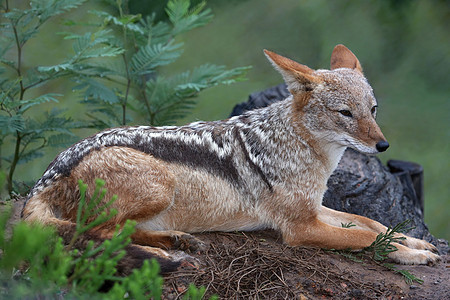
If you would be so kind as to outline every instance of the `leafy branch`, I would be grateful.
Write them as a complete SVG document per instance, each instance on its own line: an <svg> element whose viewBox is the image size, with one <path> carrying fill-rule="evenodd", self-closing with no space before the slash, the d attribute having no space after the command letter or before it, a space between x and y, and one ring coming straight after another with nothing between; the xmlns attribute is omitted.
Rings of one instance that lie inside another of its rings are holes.
<svg viewBox="0 0 450 300"><path fill-rule="evenodd" d="M49 115L56 119L48 119L42 123L34 120L25 114L32 108L47 102L59 102L55 97L60 95L50 93L27 99L26 92L30 89L50 80L51 76L39 72L38 68L32 68L24 71L23 60L23 50L26 43L37 34L40 27L51 17L65 12L82 4L84 0L63 0L59 1L43 0L31 0L29 9L22 10L11 7L9 0L5 0L2 4L1 8L3 12L2 16L5 21L0 24L2 31L2 38L0 42L0 63L8 69L0 68L0 74L6 78L0 81L0 122L1 126L0 133L0 149L10 138L14 144L12 157L0 157L0 166L3 166L2 160L9 163L9 169L7 179L8 192L13 193L13 178L17 165L24 162L33 157L38 157L43 149L47 146L48 137L54 130L44 126L55 121L66 129L72 129L78 126L68 118L63 118L64 122L60 122L62 118L53 113ZM15 57L9 58L12 48L16 48ZM67 136L74 137L72 133L68 131ZM6 71L12 69L12 73Z"/></svg>

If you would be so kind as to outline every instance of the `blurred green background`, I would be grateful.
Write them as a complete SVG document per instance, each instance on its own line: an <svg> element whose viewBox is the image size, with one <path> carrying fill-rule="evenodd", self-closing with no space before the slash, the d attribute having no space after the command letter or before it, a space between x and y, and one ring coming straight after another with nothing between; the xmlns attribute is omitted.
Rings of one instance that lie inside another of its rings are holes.
<svg viewBox="0 0 450 300"><path fill-rule="evenodd" d="M391 145L388 151L379 156L382 160L395 159L413 161L423 165L425 172L425 220L433 234L442 238L450 239L449 209L450 205L448 170L450 165L450 82L448 72L450 65L450 6L448 1L440 0L403 1L389 0L378 1L272 0L209 0L208 5L216 16L210 24L186 34L182 37L186 49L178 62L162 70L161 73L183 70L205 63L223 64L229 67L253 66L248 75L248 81L232 85L213 88L202 93L193 114L178 123L185 123L197 120L211 120L227 118L235 104L245 101L250 93L281 83L281 78L265 59L262 50L266 48L314 68L328 68L331 51L336 44L342 43L351 49L359 59L379 101L378 122ZM62 17L42 29L42 37L45 41L41 53L34 53L27 58L41 64L52 64L69 49L54 32L66 30L61 26ZM55 151L34 164L22 166L18 169L18 178L37 179L53 158ZM70 86L43 86L49 92L61 92L66 96L60 105L67 107L72 114L80 114L80 108ZM164 8L166 1L136 1L129 1L132 13L156 11L158 17L164 18ZM71 19L84 16L88 6L84 6L63 16ZM79 132L80 137L87 136L91 132ZM95 2L87 5L99 5Z"/></svg>

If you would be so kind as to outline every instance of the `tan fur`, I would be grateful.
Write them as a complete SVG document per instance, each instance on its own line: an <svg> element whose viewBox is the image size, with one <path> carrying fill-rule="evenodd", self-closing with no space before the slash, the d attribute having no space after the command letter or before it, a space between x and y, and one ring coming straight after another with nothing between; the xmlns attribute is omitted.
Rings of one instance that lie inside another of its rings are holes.
<svg viewBox="0 0 450 300"><path fill-rule="evenodd" d="M129 219L137 221L137 231L132 237L134 243L166 249L177 248L194 250L202 247L202 243L185 232L249 230L272 228L280 230L286 243L292 246L313 246L337 249L359 249L369 246L380 232L386 231L386 227L368 218L332 210L320 204L327 187L327 181L337 165L347 146L365 153L377 153L377 143L387 141L375 121L376 101L356 56L343 45L337 45L331 57L331 70L314 70L265 49L265 54L284 77L292 96L284 101L259 112L268 115L268 120L257 120L256 112L243 117L207 124L194 123L178 129L164 128L159 131L148 128L141 129L156 137L152 143L167 143L186 153L186 163L161 155L165 159L125 146L100 146L87 154L64 176L56 172L50 184L32 193L22 213L26 220L60 225L75 222L77 206L79 201L78 180L82 180L89 185L88 196L92 196L95 178L105 179L108 192L104 201L108 201L116 193L119 199L111 206L119 212L114 218L94 230L100 237L109 238L117 224L122 225ZM434 246L424 241L408 237L390 257L401 263L423 264L436 262L440 257L430 251L437 251ZM193 148L202 150L217 165L217 171L208 169L208 162L200 161ZM254 139L264 143L265 157L256 157ZM120 131L129 134L132 142L146 137L135 135L139 128ZM112 131L105 131L89 141L106 140ZM71 151L81 151L83 147L74 148L62 156L61 161L69 160ZM357 228L342 228L341 223L354 223ZM231 134L231 139L213 140ZM239 162L238 170L233 169L233 161ZM223 170L237 173L223 175ZM227 151L232 151L232 161ZM178 152L170 152L178 158Z"/></svg>

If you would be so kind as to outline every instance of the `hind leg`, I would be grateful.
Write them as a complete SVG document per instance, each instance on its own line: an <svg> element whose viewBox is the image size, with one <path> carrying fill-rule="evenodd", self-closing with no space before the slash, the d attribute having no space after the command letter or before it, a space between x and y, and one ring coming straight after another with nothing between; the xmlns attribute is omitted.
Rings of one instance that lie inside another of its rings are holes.
<svg viewBox="0 0 450 300"><path fill-rule="evenodd" d="M174 191L176 182L175 177L172 172L168 169L166 163L157 159L150 155L130 148L120 147L107 147L89 154L72 172L71 176L73 183L80 178L88 185L87 199L89 199L94 192L95 183L96 177L105 180L105 187L108 191L102 201L104 205L113 195L117 195L117 200L112 204L111 209L117 210L117 215L99 228L106 227L114 228L116 224L123 225L127 219L134 220L138 222L154 217L164 211L173 204L174 198ZM72 209L71 213L76 213L76 209Z"/></svg>
<svg viewBox="0 0 450 300"><path fill-rule="evenodd" d="M119 197L111 207L117 210L117 215L97 228L105 238L113 234L116 224L123 225L127 219L134 220L140 223L155 217L167 210L174 203L176 179L165 163L149 155L133 149L120 147L108 147L90 154L74 171L74 175L78 178L93 182L97 178L105 179L108 192L105 198L110 199L114 193ZM160 231L146 230L137 226L135 233L131 236L133 243L145 246L151 246L167 249L196 250L202 248L202 243L197 239L187 233L176 231L165 231L162 227Z"/></svg>

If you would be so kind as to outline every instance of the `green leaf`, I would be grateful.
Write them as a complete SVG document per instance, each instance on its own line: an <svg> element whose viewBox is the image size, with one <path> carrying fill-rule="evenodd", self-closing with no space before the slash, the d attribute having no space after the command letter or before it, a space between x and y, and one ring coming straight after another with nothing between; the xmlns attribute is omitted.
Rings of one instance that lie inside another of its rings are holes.
<svg viewBox="0 0 450 300"><path fill-rule="evenodd" d="M42 23L49 18L65 12L77 7L87 0L31 0L30 4L33 9L39 13Z"/></svg>
<svg viewBox="0 0 450 300"><path fill-rule="evenodd" d="M59 96L63 96L62 94L48 93L50 94L45 94L33 99L18 101L17 103L18 107L20 105L19 113L23 114L26 111L30 108L36 105L48 102L54 102L58 103L58 100L54 97Z"/></svg>
<svg viewBox="0 0 450 300"><path fill-rule="evenodd" d="M184 84L180 84L177 88L180 92L191 94L194 90L198 92L206 88L214 86L221 84L229 84L240 81L245 80L245 75L249 67L233 68L235 69L226 70L225 66L221 66L209 64L205 64L194 69L191 73L186 76L186 81Z"/></svg>
<svg viewBox="0 0 450 300"><path fill-rule="evenodd" d="M205 6L205 2L202 2L195 7L190 9L190 0L172 0L168 2L166 12L170 20L173 24L173 29L172 34L177 35L191 30L197 27L205 25L211 20L213 16L210 9L202 11Z"/></svg>
<svg viewBox="0 0 450 300"><path fill-rule="evenodd" d="M349 228L357 226L351 222L347 223L342 223L341 221L341 226L344 228Z"/></svg>
<svg viewBox="0 0 450 300"><path fill-rule="evenodd" d="M97 57L113 57L118 55L124 52L124 49L113 45L109 42L115 38L111 34L111 30L102 30L92 33L88 32L83 35L73 35L69 37L75 40L73 47L75 52L75 56L71 60L72 63L74 63L85 59Z"/></svg>
<svg viewBox="0 0 450 300"><path fill-rule="evenodd" d="M0 58L0 62L14 69L16 68L16 62L6 59L2 57Z"/></svg>
<svg viewBox="0 0 450 300"><path fill-rule="evenodd" d="M192 109L195 102L186 98L181 97L177 92L176 88L179 83L185 80L187 72L170 78L159 77L153 80L149 80L146 85L146 93L151 96L148 98L150 109L148 117L151 124L156 126L173 124L177 119L182 117L191 109Z"/></svg>
<svg viewBox="0 0 450 300"><path fill-rule="evenodd" d="M136 74L141 75L152 73L156 67L169 64L173 62L180 56L182 52L181 46L184 44L180 43L175 44L171 42L167 44L146 45L140 48L138 52L132 56L131 61L131 71Z"/></svg>
<svg viewBox="0 0 450 300"><path fill-rule="evenodd" d="M71 145L77 141L79 137L77 137L72 134L62 133L58 133L60 134L56 134L52 135L48 138L47 145L51 147L66 147Z"/></svg>
<svg viewBox="0 0 450 300"><path fill-rule="evenodd" d="M115 46L109 45L102 46L100 47L95 47L95 49L93 44L90 45L77 54L81 53L82 54L77 57L76 61L79 61L91 58L108 57L114 57L123 53L124 53L124 49Z"/></svg>
<svg viewBox="0 0 450 300"><path fill-rule="evenodd" d="M64 63L52 66L40 66L36 69L40 72L47 73L57 73L59 72L73 70L74 67L73 64L67 62L65 63Z"/></svg>
<svg viewBox="0 0 450 300"><path fill-rule="evenodd" d="M65 39L74 39L73 49L75 53L74 56L63 63L51 66L41 66L37 68L38 71L44 73L50 73L51 75L55 75L55 73L67 72L78 73L83 73L83 71L101 71L100 67L92 65L81 64L82 62L93 58L110 57L114 57L123 53L124 49L111 44L109 42L115 38L111 34L111 30L102 30L92 33L89 32L82 35L74 34L66 35ZM99 73L94 75L100 75Z"/></svg>
<svg viewBox="0 0 450 300"><path fill-rule="evenodd" d="M20 115L14 115L12 116L0 116L0 132L4 135L16 132L17 131L22 132L25 128L25 122L22 116Z"/></svg>
<svg viewBox="0 0 450 300"><path fill-rule="evenodd" d="M146 33L144 31L139 24L135 24L140 21L142 17L140 14L136 15L125 15L121 17L117 17L112 15L107 12L103 11L92 10L88 12L95 14L100 17L104 18L104 24L112 23L113 24L118 26L128 28L126 29L142 34Z"/></svg>
<svg viewBox="0 0 450 300"><path fill-rule="evenodd" d="M74 90L84 90L85 88L84 97L83 95L85 101L92 98L101 100L105 102L110 104L119 103L119 100L116 94L111 89L100 82L92 78L80 78L80 84L74 87Z"/></svg>
<svg viewBox="0 0 450 300"><path fill-rule="evenodd" d="M194 107L195 103L194 99L200 91L219 84L230 83L244 79L244 75L248 68L238 68L226 70L224 66L219 66L206 64L196 68L191 72L184 72L169 78L159 77L149 80L146 85L146 94L149 95L148 99L150 110L148 113L148 117L151 124L156 126L173 124L176 120L185 116Z"/></svg>
<svg viewBox="0 0 450 300"><path fill-rule="evenodd" d="M65 111L55 108L54 108L49 112L45 112L43 116L43 121L37 121L31 118L26 120L26 125L24 131L23 129L24 134L41 139L42 135L48 132L53 132L64 133L69 135L73 135L70 129L83 128L83 125L77 122L74 122L71 118L60 115Z"/></svg>
<svg viewBox="0 0 450 300"><path fill-rule="evenodd" d="M136 34L136 39L138 46L148 45L153 44L153 45L160 44L166 44L173 38L172 33L172 26L166 22L162 22L155 23L155 16L148 16L145 18L141 19L139 23L145 34Z"/></svg>
<svg viewBox="0 0 450 300"><path fill-rule="evenodd" d="M18 164L24 164L30 161L44 156L44 154L41 150L40 152L40 146L39 148L31 149L31 150L27 152L22 154L19 159Z"/></svg>
<svg viewBox="0 0 450 300"><path fill-rule="evenodd" d="M12 236L3 249L2 257L0 261L1 267L6 271L10 271L21 263L27 261L35 261L36 257L39 256L43 258L50 250L48 246L42 244L42 241L46 240L49 242L57 238L53 229L49 227L37 226L39 225L30 226L22 221L15 226L14 225Z"/></svg>

